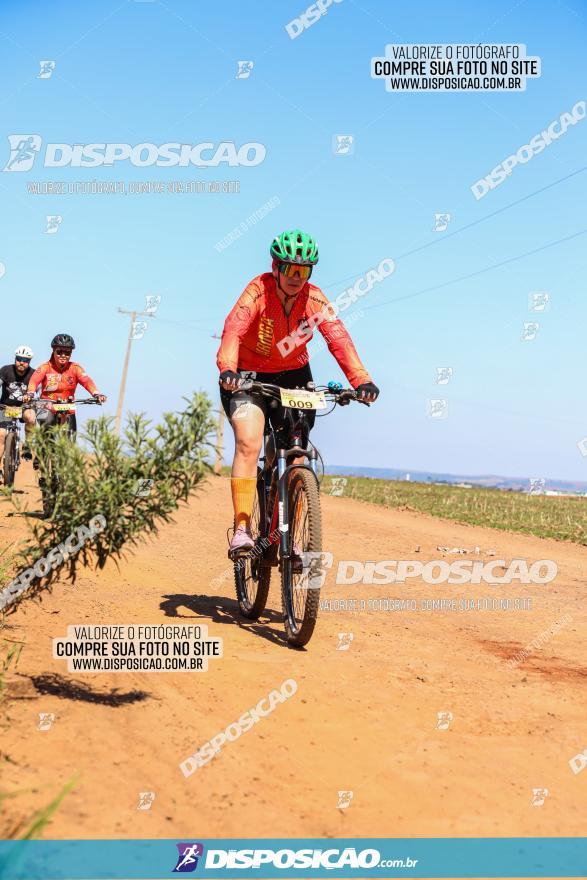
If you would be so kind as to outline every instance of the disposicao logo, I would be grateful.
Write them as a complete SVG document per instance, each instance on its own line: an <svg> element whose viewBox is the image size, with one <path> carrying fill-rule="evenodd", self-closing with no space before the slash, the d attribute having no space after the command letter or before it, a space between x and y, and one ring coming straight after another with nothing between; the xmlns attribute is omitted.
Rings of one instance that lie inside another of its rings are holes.
<svg viewBox="0 0 587 880"><path fill-rule="evenodd" d="M216 167L222 164L232 167L243 166L255 166L264 161L267 147L257 142L251 142L238 146L233 142L186 144L171 142L160 145L145 143L134 145L117 143L113 144L98 143L84 144L48 143L45 148L43 166L51 168L73 167L78 168L93 168L103 166L113 166L116 162L129 161L134 167L187 167L191 165L199 167ZM10 134L8 138L11 155L2 171L21 172L30 171L42 146L42 137L36 134L30 135Z"/></svg>
<svg viewBox="0 0 587 880"><path fill-rule="evenodd" d="M178 857L176 865L172 872L193 872L197 867L199 858L203 856L204 848L203 844L199 843L177 843Z"/></svg>
<svg viewBox="0 0 587 880"><path fill-rule="evenodd" d="M10 157L3 171L27 171L31 169L42 144L42 138L38 135L17 135L13 134L8 136L10 148Z"/></svg>

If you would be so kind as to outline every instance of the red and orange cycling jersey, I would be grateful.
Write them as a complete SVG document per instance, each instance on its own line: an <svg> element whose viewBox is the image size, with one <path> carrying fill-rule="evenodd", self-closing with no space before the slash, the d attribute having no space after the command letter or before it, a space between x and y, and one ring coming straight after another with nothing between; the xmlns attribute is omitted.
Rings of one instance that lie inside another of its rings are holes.
<svg viewBox="0 0 587 880"><path fill-rule="evenodd" d="M34 372L29 381L27 389L28 393L34 393L40 385L42 397L55 400L60 398L66 400L73 399L77 385L81 385L91 394L95 394L97 389L95 384L79 363L69 362L62 368L52 359L40 365Z"/></svg>
<svg viewBox="0 0 587 880"><path fill-rule="evenodd" d="M288 316L277 294L276 281L272 273L268 272L255 277L247 286L226 319L216 362L220 371L241 369L262 372L277 372L297 369L310 361L306 344L312 337L312 327L317 326L327 343L329 349L353 388L371 380L358 355L351 338L342 321L333 316L331 304L319 287L307 282L295 299L291 312Z"/></svg>

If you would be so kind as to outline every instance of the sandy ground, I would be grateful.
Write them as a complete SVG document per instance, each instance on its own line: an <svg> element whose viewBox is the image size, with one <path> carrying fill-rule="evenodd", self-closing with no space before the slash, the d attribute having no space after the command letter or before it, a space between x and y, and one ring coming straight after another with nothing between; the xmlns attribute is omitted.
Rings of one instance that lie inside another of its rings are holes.
<svg viewBox="0 0 587 880"><path fill-rule="evenodd" d="M337 586L331 571L323 589L324 598L532 597L533 610L451 612L321 611L314 637L305 651L294 651L285 644L276 570L266 615L257 624L240 624L231 576L214 589L209 584L226 570L226 529L229 519L229 480L214 477L156 538L131 555L119 570L112 564L99 574L84 569L75 586L59 582L41 604L28 602L9 618L3 634L26 642L16 673L10 673L1 735L2 789L22 792L8 803L9 820L48 804L72 776L79 779L44 833L46 838L308 837L576 836L585 834L587 772L574 775L568 761L587 746L584 547L451 523L407 511L391 511L341 497L323 496L324 546L338 560L464 558L441 553L437 547L480 548L479 559L492 549L499 558L554 559L560 570L549 586L483 586L371 585ZM203 673L184 672L68 674L64 661L52 659L51 638L64 635L68 624L154 624L207 623L211 635L223 638L224 656ZM290 677L298 683L297 693L186 780L178 764ZM573 619L526 661L512 670L505 661L567 613ZM25 532L25 519L7 516L8 505L0 508L0 547ZM34 508L36 493L28 464L16 476ZM140 791L156 794L150 810L137 810ZM50 730L38 730L39 713L55 714ZM542 806L532 806L533 789L549 790ZM448 729L437 729L438 712L453 713ZM353 791L350 807L339 808L338 791ZM338 650L341 632L354 634L349 650Z"/></svg>

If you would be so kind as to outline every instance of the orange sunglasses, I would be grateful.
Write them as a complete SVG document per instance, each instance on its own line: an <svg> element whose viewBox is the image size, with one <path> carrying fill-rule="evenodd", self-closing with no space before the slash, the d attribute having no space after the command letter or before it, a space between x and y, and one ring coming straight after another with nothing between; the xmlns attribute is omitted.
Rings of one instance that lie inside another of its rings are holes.
<svg viewBox="0 0 587 880"><path fill-rule="evenodd" d="M312 266L305 266L292 263L279 263L279 271L287 277L293 277L297 274L301 280L306 280L310 277L312 270Z"/></svg>

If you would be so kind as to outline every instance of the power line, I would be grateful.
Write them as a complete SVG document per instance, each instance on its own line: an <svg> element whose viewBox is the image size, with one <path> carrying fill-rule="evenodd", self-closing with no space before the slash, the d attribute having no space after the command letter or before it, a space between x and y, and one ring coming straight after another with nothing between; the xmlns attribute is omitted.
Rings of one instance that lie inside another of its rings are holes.
<svg viewBox="0 0 587 880"><path fill-rule="evenodd" d="M211 330L196 326L187 321L169 319L165 319L158 317L157 319L159 323L164 323L178 325L185 327L190 330L203 333L207 336L212 336Z"/></svg>
<svg viewBox="0 0 587 880"><path fill-rule="evenodd" d="M571 235L549 243L532 250L476 271L421 290L410 294L370 306L362 307L362 310L368 310L378 308L398 302L417 297L426 293L441 289L445 287L480 275L492 270L524 258L578 237L587 233L587 228Z"/></svg>
<svg viewBox="0 0 587 880"><path fill-rule="evenodd" d="M520 198L513 202L438 238L418 246L401 254L393 259L396 263L400 260L440 243L490 219L582 173L587 170L586 165ZM568 240L565 238L548 244L534 250L462 277L401 297L382 303L364 308L365 310L379 307L421 295L465 279L470 278L537 252ZM369 271L370 268L330 283L323 285L324 290L355 279ZM159 318L157 320L180 325L204 334L208 336L213 336L209 331L199 327L189 327L187 322ZM584 234L583 231L570 236L569 238Z"/></svg>
<svg viewBox="0 0 587 880"><path fill-rule="evenodd" d="M473 221L466 225L433 240L405 252L394 258L395 262L433 246L498 215L523 202L528 200L541 193L587 170L587 165L586 165L555 181L530 193L511 203L485 216ZM324 285L325 288L330 288L350 280L353 280L369 271L372 267L355 274L328 284Z"/></svg>

